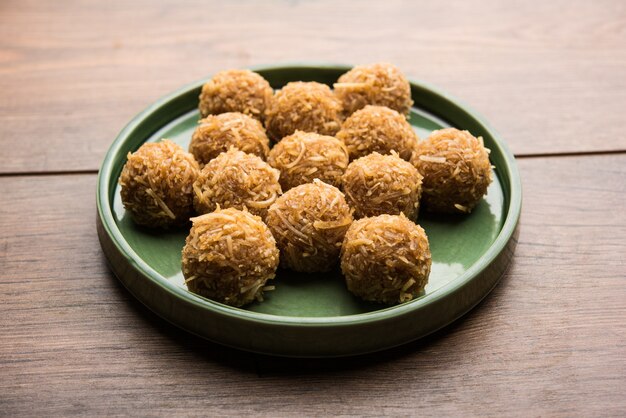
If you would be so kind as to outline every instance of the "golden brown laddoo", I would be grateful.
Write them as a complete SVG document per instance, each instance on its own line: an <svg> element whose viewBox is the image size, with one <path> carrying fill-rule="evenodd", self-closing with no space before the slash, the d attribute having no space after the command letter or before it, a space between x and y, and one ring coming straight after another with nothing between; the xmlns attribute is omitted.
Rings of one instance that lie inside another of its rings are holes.
<svg viewBox="0 0 626 418"><path fill-rule="evenodd" d="M298 130L309 132L314 132L324 135L333 135L339 130L341 122L341 104L328 86L315 82L290 82L275 94L268 108L266 120L266 126L268 134L273 140L278 141Z"/></svg>
<svg viewBox="0 0 626 418"><path fill-rule="evenodd" d="M199 166L191 154L185 152L183 148L168 140L155 143L145 143L134 153L128 153L127 161L122 170L119 180L121 187L121 198L125 209L129 211L133 219L136 223L147 227L164 228L183 225L188 221L193 209L193 190L192 186L199 173Z"/></svg>
<svg viewBox="0 0 626 418"><path fill-rule="evenodd" d="M338 82L334 84L335 93L341 101L346 117L367 105L374 105L385 106L395 110L404 115L408 115L412 104L410 84L404 75L396 66L386 63L375 63L375 64L356 66L338 78Z"/></svg>
<svg viewBox="0 0 626 418"><path fill-rule="evenodd" d="M195 210L200 214L214 211L217 207L228 208L246 209L250 212L265 219L268 209L282 193L280 185L278 181L280 173L257 156L232 148L227 152L223 153L204 166L197 179L193 184L193 202Z"/></svg>
<svg viewBox="0 0 626 418"><path fill-rule="evenodd" d="M200 164L202 166L223 152L234 147L244 152L256 155L265 160L269 152L269 140L261 123L257 120L244 114L236 112L229 112L216 115L210 115L200 121L198 126L193 133L189 146L189 150Z"/></svg>
<svg viewBox="0 0 626 418"><path fill-rule="evenodd" d="M350 209L343 195L338 189L315 178L313 183L304 184L291 189L281 196L269 209L266 221L276 240L281 253L281 266L300 272L321 272L331 270L337 263L340 249L345 233L353 219Z"/></svg>
<svg viewBox="0 0 626 418"><path fill-rule="evenodd" d="M354 210L354 215L356 219L384 214L398 215L402 212L408 218L413 220L417 218L421 193L422 176L412 164L401 159L397 154L387 155L382 155L378 153L374 153L351 162L342 179L343 189L348 203Z"/></svg>
<svg viewBox="0 0 626 418"><path fill-rule="evenodd" d="M260 218L248 212L232 208L215 211L192 219L193 223L182 252L182 270L187 287L191 292L222 303L234 306L242 306L255 300L262 301L263 290L271 290L274 286L266 286L267 281L274 278L279 262L279 252L272 234Z"/></svg>
<svg viewBox="0 0 626 418"><path fill-rule="evenodd" d="M348 151L343 142L334 137L309 132L297 131L293 135L287 136L271 149L268 159L268 163L281 172L279 181L284 192L299 185L312 182L315 178L339 188L341 184L341 178L349 162Z"/></svg>
<svg viewBox="0 0 626 418"><path fill-rule="evenodd" d="M336 137L344 142L348 149L351 160L365 156L373 152L377 152L381 154L390 154L392 150L396 151L400 157L409 161L419 139L406 118L396 111L386 107L369 105L354 113L346 119Z"/></svg>
<svg viewBox="0 0 626 418"><path fill-rule="evenodd" d="M199 99L199 108L201 116L205 117L212 114L219 114L229 112L240 112L262 121L264 120L266 110L273 95L273 91L269 83L260 75L249 70L240 70L234 69L219 72L203 85Z"/></svg>
<svg viewBox="0 0 626 418"><path fill-rule="evenodd" d="M365 300L391 304L406 302L420 295L428 281L432 262L428 239L423 229L402 215L385 215L361 219L353 222L345 236L341 251L341 268L349 291Z"/></svg>
<svg viewBox="0 0 626 418"><path fill-rule="evenodd" d="M448 128L435 131L425 140L419 142L411 161L423 176L423 188L422 207L428 211L444 213L469 213L486 193L488 187L492 180L492 172L489 157L489 150L485 148L481 137L476 138L467 131L463 131L453 128Z"/></svg>

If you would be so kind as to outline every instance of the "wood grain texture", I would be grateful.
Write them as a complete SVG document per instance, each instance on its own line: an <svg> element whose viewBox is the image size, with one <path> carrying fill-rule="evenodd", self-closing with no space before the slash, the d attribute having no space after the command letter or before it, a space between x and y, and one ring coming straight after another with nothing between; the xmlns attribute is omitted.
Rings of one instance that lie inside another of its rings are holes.
<svg viewBox="0 0 626 418"><path fill-rule="evenodd" d="M0 3L0 148L0 173L81 170L97 170L109 144L130 118L161 96L189 82L200 79L222 69L288 61L316 61L350 63L365 63L383 60L393 62L413 78L430 82L471 104L499 130L517 154L626 150L622 122L626 101L626 4L621 1L517 1L513 3L493 0L407 2L399 0L368 2L238 0L230 2L181 1L62 1L5 0Z"/></svg>
<svg viewBox="0 0 626 418"><path fill-rule="evenodd" d="M519 243L513 265L495 291L469 315L429 338L386 352L356 358L329 360L293 360L254 355L227 349L184 333L153 315L130 296L107 269L95 232L95 175L0 177L0 404L1 416L131 415L201 416L232 415L282 416L309 415L546 416L621 416L626 410L626 298L624 250L626 239L625 199L626 155L585 157L520 160L525 195Z"/></svg>

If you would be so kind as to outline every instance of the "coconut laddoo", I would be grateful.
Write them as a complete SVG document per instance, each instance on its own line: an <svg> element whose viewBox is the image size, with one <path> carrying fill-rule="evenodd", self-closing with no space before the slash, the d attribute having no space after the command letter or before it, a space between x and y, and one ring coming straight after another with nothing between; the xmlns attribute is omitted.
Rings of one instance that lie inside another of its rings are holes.
<svg viewBox="0 0 626 418"><path fill-rule="evenodd" d="M123 168L119 179L122 203L129 212L136 223L148 227L160 227L165 228L182 225L188 221L193 211L193 190L192 186L199 173L199 167L192 155L186 152L183 148L168 140L155 143L145 143L134 153L128 153L127 160Z"/></svg>
<svg viewBox="0 0 626 418"><path fill-rule="evenodd" d="M200 164L203 165L232 147L236 148L244 152L256 155L265 160L269 152L269 140L261 123L257 120L247 115L236 112L229 112L216 115L210 115L200 121L198 126L193 133L189 146L189 150Z"/></svg>
<svg viewBox="0 0 626 418"><path fill-rule="evenodd" d="M193 224L182 252L182 270L188 289L192 292L219 302L234 306L242 306L255 300L262 301L263 290L271 290L273 286L266 286L267 281L274 278L279 262L279 252L272 234L260 218L248 212L230 208L215 211L192 219Z"/></svg>
<svg viewBox="0 0 626 418"><path fill-rule="evenodd" d="M402 159L409 160L419 139L406 118L396 111L386 107L369 105L354 113L346 119L336 137L344 142L352 160L376 152L383 154L388 154L394 149Z"/></svg>
<svg viewBox="0 0 626 418"><path fill-rule="evenodd" d="M469 213L486 193L488 187L492 180L492 169L489 159L489 150L485 148L481 137L476 138L467 131L463 131L453 128L448 128L435 131L424 141L420 141L411 160L423 177L423 190L422 205L425 210L444 213Z"/></svg>
<svg viewBox="0 0 626 418"><path fill-rule="evenodd" d="M373 64L357 66L339 77L338 82L334 84L335 93L342 103L345 115L349 115L369 104L389 107L404 115L408 114L412 104L410 84L404 75L396 66L386 63L377 63Z"/></svg>
<svg viewBox="0 0 626 418"><path fill-rule="evenodd" d="M421 193L422 176L412 164L399 158L395 153L391 155L382 155L378 153L374 153L351 162L342 179L343 189L348 203L354 210L354 215L356 219L384 214L398 215L402 212L408 218L413 220L417 218Z"/></svg>
<svg viewBox="0 0 626 418"><path fill-rule="evenodd" d="M348 290L365 300L393 304L409 301L421 294L428 281L432 262L428 239L423 229L402 215L382 215L354 221L346 233L341 250L341 270L345 277Z"/></svg>
<svg viewBox="0 0 626 418"><path fill-rule="evenodd" d="M350 209L342 193L336 188L317 179L312 183L304 184L291 189L281 196L269 209L266 221L276 241L281 253L281 266L300 272L318 272L329 271L337 263L341 245L346 231L353 220Z"/></svg>
<svg viewBox="0 0 626 418"><path fill-rule="evenodd" d="M219 114L229 112L240 112L263 121L267 107L273 95L273 91L269 83L260 75L249 70L239 70L234 69L219 72L203 85L199 99L199 108L201 116L205 117L211 114Z"/></svg>
<svg viewBox="0 0 626 418"><path fill-rule="evenodd" d="M227 152L223 153L204 166L193 185L193 202L195 210L200 214L214 211L217 207L228 208L246 209L256 215L265 218L268 209L282 193L280 185L278 181L280 173L257 156L245 153L236 149L232 148Z"/></svg>
<svg viewBox="0 0 626 418"><path fill-rule="evenodd" d="M268 134L273 140L278 141L298 130L309 132L314 132L325 135L333 135L339 130L341 122L341 104L327 85L314 82L290 82L275 94L268 107L266 118L266 126Z"/></svg>
<svg viewBox="0 0 626 418"><path fill-rule="evenodd" d="M349 158L347 149L343 142L334 137L309 132L298 131L294 134L286 137L273 147L269 154L268 163L281 172L279 181L284 192L299 185L312 182L316 178L335 187L340 187L342 176L348 165Z"/></svg>

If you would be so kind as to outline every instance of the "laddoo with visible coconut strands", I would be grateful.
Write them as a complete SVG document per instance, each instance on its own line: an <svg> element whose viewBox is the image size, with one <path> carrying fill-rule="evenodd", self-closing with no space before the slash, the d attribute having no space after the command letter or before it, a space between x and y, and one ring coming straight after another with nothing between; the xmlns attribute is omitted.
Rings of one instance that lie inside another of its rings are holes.
<svg viewBox="0 0 626 418"><path fill-rule="evenodd" d="M317 179L312 183L304 184L291 189L281 196L269 209L266 221L276 241L281 254L281 266L300 272L320 272L329 271L337 264L341 245L346 231L353 220L350 208L340 190Z"/></svg>
<svg viewBox="0 0 626 418"><path fill-rule="evenodd" d="M342 178L343 189L348 203L354 210L354 215L356 219L384 214L398 215L402 213L411 220L415 220L418 215L421 192L422 176L412 164L403 160L395 152L391 155L382 155L376 152L351 162Z"/></svg>
<svg viewBox="0 0 626 418"><path fill-rule="evenodd" d="M291 82L276 92L268 107L266 122L266 128L269 135L274 141L278 141L285 137L299 130L307 132L314 132L324 135L333 135L339 130L341 122L341 104L327 85L314 82Z"/></svg>
<svg viewBox="0 0 626 418"><path fill-rule="evenodd" d="M188 222L193 210L193 184L199 173L199 167L193 156L178 145L168 140L155 143L145 143L134 153L128 153L127 160L122 170L119 180L122 202L126 210L130 212L131 216L135 223L148 227L157 228L166 228L183 225Z"/></svg>
<svg viewBox="0 0 626 418"><path fill-rule="evenodd" d="M273 91L269 83L260 75L249 70L242 70L234 69L219 72L203 85L199 99L199 110L202 117L229 112L240 112L262 121L264 120L267 107L273 95Z"/></svg>
<svg viewBox="0 0 626 418"><path fill-rule="evenodd" d="M423 186L422 207L428 211L442 213L470 213L486 193L489 185L492 180L492 167L489 160L489 150L484 146L482 137L475 137L467 131L463 131L453 128L448 128L435 131L425 140L419 142L411 161L424 177Z"/></svg>
<svg viewBox="0 0 626 418"><path fill-rule="evenodd" d="M263 301L263 291L272 290L274 286L266 286L267 281L274 278L279 262L279 252L272 234L260 218L248 212L231 208L216 211L192 219L193 224L182 252L182 270L187 287L191 292L222 303L234 306L242 306L254 301Z"/></svg>
<svg viewBox="0 0 626 418"><path fill-rule="evenodd" d="M409 301L419 296L423 291L428 281L432 262L428 239L424 230L402 215L383 215L361 219L353 222L346 234L341 248L341 270L345 278L348 290L357 296L367 301L373 301L388 304L394 304Z"/></svg>
<svg viewBox="0 0 626 418"><path fill-rule="evenodd" d="M236 148L244 152L256 155L265 160L269 152L269 139L261 123L257 120L244 114L236 112L229 112L216 115L210 115L200 121L198 126L193 133L189 146L189 150L200 164L202 166L232 147Z"/></svg>
<svg viewBox="0 0 626 418"><path fill-rule="evenodd" d="M282 193L280 185L278 181L280 172L272 167L257 156L232 148L227 152L223 153L204 166L193 185L193 201L195 210L200 214L211 212L218 208L229 208L246 209L250 212L265 219L268 209Z"/></svg>
<svg viewBox="0 0 626 418"><path fill-rule="evenodd" d="M312 182L316 178L335 187L340 187L342 176L348 165L349 158L347 149L343 142L334 137L296 130L294 134L286 137L273 147L269 154L268 163L281 172L279 181L284 192L299 185Z"/></svg>
<svg viewBox="0 0 626 418"><path fill-rule="evenodd" d="M382 154L390 154L392 150L397 152L400 157L408 161L411 157L419 138L405 118L396 111L383 106L373 106L369 105L357 111L344 121L341 128L336 137L344 142L349 152L351 161L375 152Z"/></svg>
<svg viewBox="0 0 626 418"><path fill-rule="evenodd" d="M339 77L338 81L334 85L335 94L341 100L345 115L347 116L367 105L374 105L385 106L395 110L404 115L408 115L412 104L410 84L404 75L396 66L386 63L377 63L373 64L357 66Z"/></svg>

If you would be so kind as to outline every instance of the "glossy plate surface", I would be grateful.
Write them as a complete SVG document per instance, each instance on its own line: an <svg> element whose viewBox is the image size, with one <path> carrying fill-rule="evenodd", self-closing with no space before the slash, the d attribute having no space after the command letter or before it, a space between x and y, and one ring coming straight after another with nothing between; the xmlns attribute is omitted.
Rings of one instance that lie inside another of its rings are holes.
<svg viewBox="0 0 626 418"><path fill-rule="evenodd" d="M486 146L491 149L491 161L496 167L494 180L487 195L470 215L459 217L444 217L421 214L418 223L423 226L429 238L433 260L432 272L423 296L413 301L393 307L362 302L348 292L339 272L309 275L281 270L274 281L277 290L267 293L264 303L255 303L243 309L229 307L192 294L185 289L180 266L181 251L188 229L166 232L152 231L136 226L122 207L117 181L128 152L134 151L144 142L169 138L186 148L198 120L197 103L202 81L188 86L160 100L132 120L113 143L107 154L100 170L97 195L98 211L98 232L103 249L115 274L137 298L162 317L189 331L223 344L247 350L285 356L334 356L358 354L384 349L418 338L436 330L458 318L480 301L495 285L509 264L514 249L516 230L521 208L521 186L514 159L504 143L475 113L447 96L422 83L412 82L412 94L415 104L409 120L421 139L427 137L432 130L452 126L468 130L477 136L483 136ZM289 81L312 80L332 84L349 66L283 66L254 68L277 89Z"/></svg>

